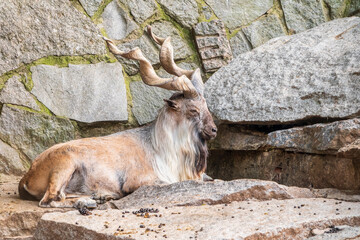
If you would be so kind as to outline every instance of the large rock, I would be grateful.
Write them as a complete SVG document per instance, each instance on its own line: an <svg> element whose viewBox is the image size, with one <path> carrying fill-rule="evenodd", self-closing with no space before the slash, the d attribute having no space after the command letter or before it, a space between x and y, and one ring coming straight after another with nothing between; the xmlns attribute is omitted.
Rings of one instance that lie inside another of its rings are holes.
<svg viewBox="0 0 360 240"><path fill-rule="evenodd" d="M111 121L123 121L128 119L126 91L124 79L122 73L122 66L118 63L96 63L98 64L76 65L69 65L69 67L59 68L54 66L42 65L31 67L32 75L34 86L31 92L46 106L57 115L62 116L82 122Z"/></svg>
<svg viewBox="0 0 360 240"><path fill-rule="evenodd" d="M197 2L192 0L179 0L175 1L171 0L159 0L158 2L164 9L166 13L175 19L184 26L187 27L191 27L196 24L199 17Z"/></svg>
<svg viewBox="0 0 360 240"><path fill-rule="evenodd" d="M139 28L138 27L134 22L127 14L117 3L116 1L113 1L107 5L102 15L104 27L107 33L110 38L118 40L122 39L126 37L135 30Z"/></svg>
<svg viewBox="0 0 360 240"><path fill-rule="evenodd" d="M346 190L358 190L360 187L360 177L358 173L360 170L360 165L352 159L340 158L333 155L321 155L287 152L280 150L270 150L265 152L255 151L229 151L215 150L211 152L208 162L207 174L214 178L228 180L243 178L261 179L275 181L278 183L290 186L324 188L334 188Z"/></svg>
<svg viewBox="0 0 360 240"><path fill-rule="evenodd" d="M205 95L209 108L219 120L237 123L265 124L286 123L307 119L318 118L341 118L360 116L360 64L360 18L353 17L334 20L302 33L295 35L276 38L250 52L240 55L228 65L217 71L205 84Z"/></svg>
<svg viewBox="0 0 360 240"><path fill-rule="evenodd" d="M311 236L311 229L318 228L324 229L333 225L343 225L360 226L360 207L358 203L346 202L339 204L337 200L309 199L276 200L256 202L236 202L226 205L173 207L167 209L161 206L153 206L159 209L159 213L151 213L145 217L135 215L130 212L138 209L128 209L130 213L119 210L95 211L89 216L82 216L77 210L64 213L48 213L43 216L34 235L35 239L147 239L163 238L176 239L263 239L267 240L274 239L305 239Z"/></svg>
<svg viewBox="0 0 360 240"><path fill-rule="evenodd" d="M282 0L281 2L283 10L285 15L285 19L288 27L292 29L297 33L301 32L308 29L312 28L326 21L322 12L321 5L319 0Z"/></svg>
<svg viewBox="0 0 360 240"><path fill-rule="evenodd" d="M91 17L95 14L99 7L102 1L103 0L79 0L84 9L89 16Z"/></svg>
<svg viewBox="0 0 360 240"><path fill-rule="evenodd" d="M89 18L75 9L68 0L51 0L47 1L37 0L30 1L16 0L0 1L0 75L6 72L17 68L24 63L29 63L37 59L48 56L55 55L59 56L66 55L102 54L106 54L105 44L99 35L99 32Z"/></svg>
<svg viewBox="0 0 360 240"><path fill-rule="evenodd" d="M40 109L33 96L27 91L25 89L24 85L19 81L20 77L16 75L15 76L8 79L4 87L0 92L0 101L1 103L17 105L26 107L31 108L35 110L40 111Z"/></svg>
<svg viewBox="0 0 360 240"><path fill-rule="evenodd" d="M19 175L23 174L26 170L20 157L18 152L7 144L0 140L0 173L10 174Z"/></svg>
<svg viewBox="0 0 360 240"><path fill-rule="evenodd" d="M120 0L120 2L127 6L135 20L137 22L140 24L142 23L156 13L157 9L157 8L156 4L154 0Z"/></svg>
<svg viewBox="0 0 360 240"><path fill-rule="evenodd" d="M194 29L195 33L195 37L197 45L204 68L206 72L213 72L222 67L228 64L232 59L232 54L228 39L227 38L224 24L219 20L214 20L210 22L202 22L196 25Z"/></svg>
<svg viewBox="0 0 360 240"><path fill-rule="evenodd" d="M339 148L338 155L341 157L357 159L355 160L359 161L360 159L360 138L345 146L340 149Z"/></svg>
<svg viewBox="0 0 360 240"><path fill-rule="evenodd" d="M267 16L260 19L252 23L248 26L242 29L254 48L259 46L263 44L269 40L273 38L285 35L279 23L280 23L276 16L274 15L267 15Z"/></svg>
<svg viewBox="0 0 360 240"><path fill-rule="evenodd" d="M138 122L141 125L145 124L154 120L157 116L159 111L164 105L163 99L167 99L170 98L173 92L168 90L152 86L148 86L141 81L130 82L130 88L133 98L133 104L132 111Z"/></svg>
<svg viewBox="0 0 360 240"><path fill-rule="evenodd" d="M0 117L0 138L4 141L8 143L13 147L22 151L30 160L34 160L37 155L57 143L68 141L74 139L74 128L69 120L36 113L4 105Z"/></svg>
<svg viewBox="0 0 360 240"><path fill-rule="evenodd" d="M276 131L268 134L267 144L273 148L281 148L290 151L311 153L330 154L336 154L340 148L355 141L356 139L360 138L360 119L356 118L354 119L339 121L328 124L318 124Z"/></svg>
<svg viewBox="0 0 360 240"><path fill-rule="evenodd" d="M119 209L138 208L156 206L199 206L205 204L210 205L228 203L237 201L256 200L286 199L293 198L291 194L288 193L286 187L279 185L274 182L256 180L242 179L242 180L206 182L200 181L186 181L168 185L156 186L143 186L130 195L116 201L112 201L112 205Z"/></svg>
<svg viewBox="0 0 360 240"><path fill-rule="evenodd" d="M255 0L251 1L243 0L235 0L231 1L225 0L205 0L206 3L212 8L218 18L219 17L223 21L228 28L233 29L241 26L246 25L265 13L271 8L273 4L273 0Z"/></svg>

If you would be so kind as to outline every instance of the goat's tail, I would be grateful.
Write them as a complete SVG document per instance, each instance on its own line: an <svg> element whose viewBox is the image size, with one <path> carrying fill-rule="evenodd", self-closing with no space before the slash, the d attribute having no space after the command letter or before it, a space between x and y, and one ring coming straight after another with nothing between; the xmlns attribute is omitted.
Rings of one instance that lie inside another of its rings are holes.
<svg viewBox="0 0 360 240"><path fill-rule="evenodd" d="M25 180L25 175L20 181L18 186L18 190L20 198L24 200L37 200L37 198L30 194L26 189Z"/></svg>

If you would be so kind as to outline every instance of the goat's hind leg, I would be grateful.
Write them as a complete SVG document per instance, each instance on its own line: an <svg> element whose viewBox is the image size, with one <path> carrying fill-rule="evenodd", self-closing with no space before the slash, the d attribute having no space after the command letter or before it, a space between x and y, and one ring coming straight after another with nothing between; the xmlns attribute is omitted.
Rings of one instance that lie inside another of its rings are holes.
<svg viewBox="0 0 360 240"><path fill-rule="evenodd" d="M75 170L73 167L70 167L66 168L55 170L50 175L48 184L47 189L42 199L40 200L39 205L41 207L72 207L72 205L70 206L68 201L65 201L66 198L65 189L67 185L71 178L71 177Z"/></svg>

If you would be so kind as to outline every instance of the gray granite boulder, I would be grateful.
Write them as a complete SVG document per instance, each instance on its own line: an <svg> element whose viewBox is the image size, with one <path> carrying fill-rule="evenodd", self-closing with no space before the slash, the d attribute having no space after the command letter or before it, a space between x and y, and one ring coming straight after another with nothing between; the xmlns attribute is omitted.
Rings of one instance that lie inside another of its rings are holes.
<svg viewBox="0 0 360 240"><path fill-rule="evenodd" d="M281 2L283 10L285 15L285 19L288 27L298 33L303 31L314 27L320 24L326 22L322 10L321 5L319 0L282 0Z"/></svg>
<svg viewBox="0 0 360 240"><path fill-rule="evenodd" d="M0 139L23 152L30 160L34 160L37 155L57 143L65 142L74 139L74 128L70 121L62 118L58 118L51 116L27 111L17 108L4 105L1 112L0 119Z"/></svg>
<svg viewBox="0 0 360 240"><path fill-rule="evenodd" d="M4 87L0 92L0 103L10 104L22 106L34 109L35 110L40 111L40 109L33 96L27 91L26 91L24 86L20 81L19 82L20 78L17 74L9 79L7 81Z"/></svg>
<svg viewBox="0 0 360 240"><path fill-rule="evenodd" d="M288 123L313 118L336 118L355 117L360 115L360 64L360 18L353 17L334 20L299 34L276 38L250 52L240 55L229 64L216 72L205 84L205 95L209 108L215 115L220 120L236 123L266 124Z"/></svg>
<svg viewBox="0 0 360 240"><path fill-rule="evenodd" d="M197 5L197 2L192 0L179 0L175 1L171 0L158 0L158 3L164 8L165 12L176 20L184 26L187 27L191 27L197 23L199 16Z"/></svg>
<svg viewBox="0 0 360 240"><path fill-rule="evenodd" d="M17 68L23 64L29 63L40 58L53 55L59 56L68 55L102 54L106 54L105 43L101 38L100 33L90 19L73 7L69 1L65 0L50 0L46 1L38 0L29 1L15 0L0 1L0 75L6 72Z"/></svg>
<svg viewBox="0 0 360 240"><path fill-rule="evenodd" d="M62 116L82 122L111 121L123 121L128 120L126 91L124 79L122 73L122 66L118 63L105 63L81 65L69 65L69 67L62 68L46 65L40 65L31 67L32 75L34 86L31 92L47 107L58 116Z"/></svg>
<svg viewBox="0 0 360 240"><path fill-rule="evenodd" d="M269 133L267 143L271 148L280 148L289 151L324 154L336 154L339 149L353 142L360 137L360 121L359 117L354 119L347 120L326 124L316 124L307 126L281 130Z"/></svg>
<svg viewBox="0 0 360 240"><path fill-rule="evenodd" d="M233 29L247 24L251 22L262 15L270 9L273 5L273 0L254 0L250 1L246 0L231 0L233 1L225 0L204 0L213 10L218 18L222 20L228 28Z"/></svg>
<svg viewBox="0 0 360 240"><path fill-rule="evenodd" d="M136 24L127 14L117 3L116 1L113 1L107 5L104 10L104 11L101 16L102 16L103 20L103 25L107 33L110 38L118 40L122 39L126 37L135 30L139 28Z"/></svg>
<svg viewBox="0 0 360 240"><path fill-rule="evenodd" d="M154 0L120 0L120 2L124 4L129 10L137 23L141 24L142 23L156 13L157 9L157 6Z"/></svg>

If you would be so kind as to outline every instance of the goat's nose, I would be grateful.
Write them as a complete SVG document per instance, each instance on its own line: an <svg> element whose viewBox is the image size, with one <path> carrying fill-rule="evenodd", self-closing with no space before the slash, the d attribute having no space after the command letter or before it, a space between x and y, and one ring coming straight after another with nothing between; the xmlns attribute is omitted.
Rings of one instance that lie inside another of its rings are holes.
<svg viewBox="0 0 360 240"><path fill-rule="evenodd" d="M215 133L217 132L217 128L215 127L216 128L212 128L212 132Z"/></svg>

